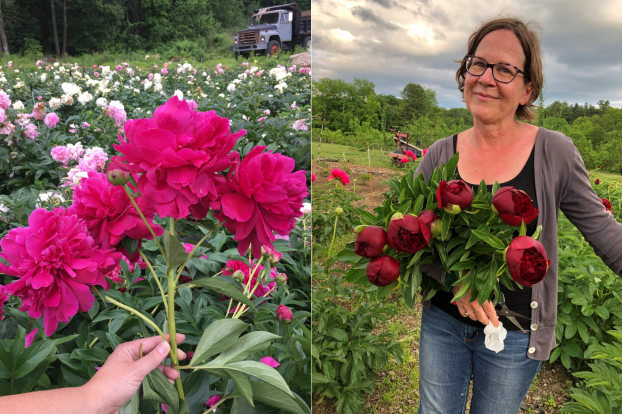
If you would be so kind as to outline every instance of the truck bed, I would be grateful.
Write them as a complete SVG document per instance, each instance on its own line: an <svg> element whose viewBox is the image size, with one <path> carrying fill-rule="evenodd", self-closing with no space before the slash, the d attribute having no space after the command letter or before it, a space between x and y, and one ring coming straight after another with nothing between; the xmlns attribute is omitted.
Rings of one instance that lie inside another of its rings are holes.
<svg viewBox="0 0 622 414"><path fill-rule="evenodd" d="M302 35L310 35L311 33L311 17L309 16L302 16L300 20L300 27L299 34Z"/></svg>

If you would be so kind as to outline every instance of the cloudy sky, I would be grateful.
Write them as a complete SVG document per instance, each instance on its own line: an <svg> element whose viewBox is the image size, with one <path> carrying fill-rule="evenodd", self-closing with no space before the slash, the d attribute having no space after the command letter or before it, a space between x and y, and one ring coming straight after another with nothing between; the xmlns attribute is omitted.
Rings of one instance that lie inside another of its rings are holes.
<svg viewBox="0 0 622 414"><path fill-rule="evenodd" d="M464 107L455 82L455 73L459 64L453 62L465 56L468 38L481 22L500 15L518 17L526 21L536 22L541 28L545 78L547 82L544 93L547 105L556 100L596 105L599 99L609 100L613 106L622 107L622 1L598 1L589 3L581 0L518 0L313 0L313 78L318 79L323 77L338 78L350 82L356 77L367 79L375 83L377 94L391 94L397 96L407 83L414 82L435 90L440 107Z"/></svg>

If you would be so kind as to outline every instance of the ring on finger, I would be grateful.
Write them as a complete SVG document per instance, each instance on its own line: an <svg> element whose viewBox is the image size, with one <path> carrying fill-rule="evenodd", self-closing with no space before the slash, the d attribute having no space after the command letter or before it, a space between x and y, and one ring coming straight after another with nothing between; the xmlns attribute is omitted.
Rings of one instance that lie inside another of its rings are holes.
<svg viewBox="0 0 622 414"><path fill-rule="evenodd" d="M465 312L465 317L469 317L469 313L467 312Z"/></svg>

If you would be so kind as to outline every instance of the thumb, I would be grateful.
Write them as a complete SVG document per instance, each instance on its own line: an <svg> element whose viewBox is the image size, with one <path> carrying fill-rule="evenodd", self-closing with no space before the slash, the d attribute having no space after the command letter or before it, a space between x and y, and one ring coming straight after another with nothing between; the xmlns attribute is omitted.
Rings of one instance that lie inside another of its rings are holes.
<svg viewBox="0 0 622 414"><path fill-rule="evenodd" d="M169 354L170 349L170 345L167 341L162 341L159 345L148 354L142 358L135 362L135 373L140 376L141 380L150 372L161 364L166 358Z"/></svg>

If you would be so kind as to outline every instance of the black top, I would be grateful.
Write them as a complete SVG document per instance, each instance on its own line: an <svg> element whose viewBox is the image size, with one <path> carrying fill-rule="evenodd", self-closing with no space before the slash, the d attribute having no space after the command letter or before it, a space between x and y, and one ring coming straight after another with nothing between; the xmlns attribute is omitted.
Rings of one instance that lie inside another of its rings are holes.
<svg viewBox="0 0 622 414"><path fill-rule="evenodd" d="M532 200L532 204L537 208L537 200L535 186L535 171L534 164L535 144L529 158L522 170L516 177L504 183L500 183L500 186L512 186L527 193ZM527 317L531 318L531 309L530 307L532 288L524 287L512 282L515 289L514 291L508 289L501 283L500 290L504 295L509 309ZM482 328L482 323L461 316L457 306L450 304L454 294L449 292L439 291L431 300L432 304L456 319L468 325L480 328ZM509 320L502 316L503 326L510 331L518 331L519 329ZM535 231L537 227L537 216L532 222L527 225L527 235L532 235ZM529 330L529 322L526 320L517 320L525 330ZM454 155L456 151L457 135L453 135L453 143ZM466 183L476 192L480 184ZM487 185L487 190L492 191L492 185ZM518 229L514 235L518 236ZM457 178L462 179L458 173Z"/></svg>

